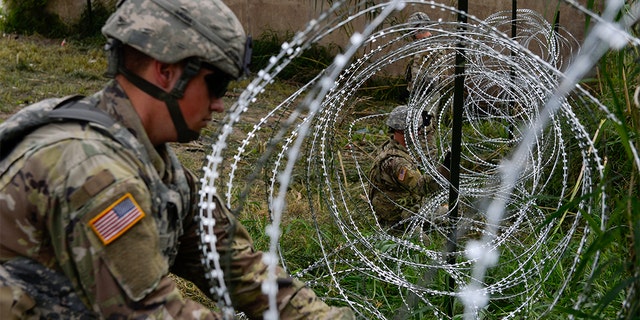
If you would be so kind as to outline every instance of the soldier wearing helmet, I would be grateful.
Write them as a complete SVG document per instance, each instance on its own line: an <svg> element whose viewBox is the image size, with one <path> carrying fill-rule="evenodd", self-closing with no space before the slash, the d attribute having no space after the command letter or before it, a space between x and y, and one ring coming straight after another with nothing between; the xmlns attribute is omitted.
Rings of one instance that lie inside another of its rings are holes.
<svg viewBox="0 0 640 320"><path fill-rule="evenodd" d="M406 22L411 29L411 33L414 40L422 39L431 36L431 32L427 29L424 28L432 23L429 17L426 13L422 12L415 12L407 18Z"/></svg>
<svg viewBox="0 0 640 320"><path fill-rule="evenodd" d="M86 319L102 318L197 319L218 319L222 316L181 295L169 272L191 281L206 293L211 292L200 257L197 212L199 199L195 176L181 165L168 143L196 139L200 131L211 119L211 113L224 111L222 99L229 81L236 79L246 71L250 46L239 22L230 9L219 0L128 0L117 3L118 8L105 24L102 32L108 37L110 53L108 75L114 79L92 96L45 100L25 108L0 125L0 310L0 314L9 318L41 318ZM215 226L213 230L225 280L234 307L252 318L262 318L270 302L261 291L261 283L268 275L261 253L254 250L251 237L219 198L215 197ZM351 309L329 307L302 283L278 268L278 310L282 319L353 319Z"/></svg>
<svg viewBox="0 0 640 320"><path fill-rule="evenodd" d="M438 189L438 184L430 175L422 173L407 149L405 139L405 132L409 130L410 120L409 107L401 105L393 109L386 121L391 137L379 149L369 174L370 185L369 190L369 198L379 222L385 226L398 228L398 223L414 215L420 207L422 198ZM432 139L433 125L431 121L431 115L424 114L418 123L419 128L426 130L428 139ZM448 179L448 171L445 166L440 166L439 172Z"/></svg>
<svg viewBox="0 0 640 320"><path fill-rule="evenodd" d="M440 95L436 92L432 92L432 88L436 86L437 80L436 71L434 70L436 61L441 57L440 50L431 46L423 40L432 36L431 28L429 28L433 23L425 12L416 12L407 17L406 24L412 39L416 44L420 42L419 47L416 47L419 51L413 55L406 68L405 73L405 79L407 83L406 91L401 95L400 99L404 104L412 95L417 95L430 94L432 98L428 99L432 112L436 113Z"/></svg>

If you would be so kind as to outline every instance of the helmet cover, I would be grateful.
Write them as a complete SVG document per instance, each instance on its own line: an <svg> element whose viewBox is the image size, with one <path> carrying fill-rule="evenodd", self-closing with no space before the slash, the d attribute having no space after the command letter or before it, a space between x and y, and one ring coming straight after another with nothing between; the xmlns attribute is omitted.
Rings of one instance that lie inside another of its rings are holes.
<svg viewBox="0 0 640 320"><path fill-rule="evenodd" d="M405 130L406 126L406 122L407 114L408 109L406 105L400 105L393 109L389 115L386 121L386 125L396 130Z"/></svg>
<svg viewBox="0 0 640 320"><path fill-rule="evenodd" d="M159 61L166 63L175 63L191 57L196 57L235 78L240 77L246 69L245 53L247 44L247 39L242 26L232 11L221 0L122 0L118 5L116 12L110 16L102 29L102 33L109 38L114 38Z"/></svg>
<svg viewBox="0 0 640 320"><path fill-rule="evenodd" d="M412 14L411 14L407 20L406 21L407 24L410 24L415 27L419 27L427 25L431 23L431 21L429 17L426 13L422 12L416 12Z"/></svg>
<svg viewBox="0 0 640 320"><path fill-rule="evenodd" d="M409 126L409 121L412 119L407 119L408 115L409 107L405 105L400 105L393 109L389 115L386 121L386 125L396 130L400 130L402 131L406 130ZM418 121L418 128L422 127L424 121L422 117Z"/></svg>

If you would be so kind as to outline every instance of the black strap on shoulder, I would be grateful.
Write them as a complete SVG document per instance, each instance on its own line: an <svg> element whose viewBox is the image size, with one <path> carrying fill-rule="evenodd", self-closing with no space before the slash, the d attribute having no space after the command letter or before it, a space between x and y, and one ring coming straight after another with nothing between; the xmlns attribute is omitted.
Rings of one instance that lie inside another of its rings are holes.
<svg viewBox="0 0 640 320"><path fill-rule="evenodd" d="M51 110L43 114L36 112L31 115L28 121L17 127L2 131L2 136L0 136L0 162L4 159L24 137L38 128L49 123L59 122L76 121L96 123L106 128L110 128L117 122L105 112L96 107L96 106L86 102L82 103L83 96L71 96L65 98L60 102Z"/></svg>
<svg viewBox="0 0 640 320"><path fill-rule="evenodd" d="M114 125L116 121L108 114L100 109L95 107L89 107L85 104L78 103L79 100L83 98L82 96L75 96L62 102L51 111L48 116L50 120L55 121L76 120L96 123L108 128Z"/></svg>

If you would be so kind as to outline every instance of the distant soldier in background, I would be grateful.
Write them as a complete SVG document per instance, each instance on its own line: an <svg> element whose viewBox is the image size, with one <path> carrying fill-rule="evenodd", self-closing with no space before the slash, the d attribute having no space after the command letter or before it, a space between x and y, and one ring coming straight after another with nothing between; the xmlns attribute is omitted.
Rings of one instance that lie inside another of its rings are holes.
<svg viewBox="0 0 640 320"><path fill-rule="evenodd" d="M224 112L223 97L229 83L246 72L250 47L240 22L221 0L125 0L118 3L118 8L101 29L109 40L110 57L108 75L114 79L92 96L45 100L23 109L0 126L0 319L221 319L221 315L183 296L168 273L190 280L213 299L220 297L211 293L202 262L197 217L199 196L196 177L182 166L168 143L193 141L211 120L211 112ZM216 195L210 204L216 221L211 238L216 239L216 248L233 305L250 318L261 319L269 306L268 297L261 291L268 272L261 252L255 251L250 234ZM354 319L352 309L330 307L317 297L313 291L277 267L277 312L281 319Z"/></svg>
<svg viewBox="0 0 640 320"><path fill-rule="evenodd" d="M385 226L393 226L402 220L410 217L416 213L420 207L424 196L436 191L439 186L435 180L430 176L421 172L414 160L408 152L405 140L405 133L409 127L407 120L408 107L403 104L393 109L386 121L391 137L377 151L377 155L369 174L370 185L369 192L369 198L380 223ZM432 145L434 129L430 115L425 114L420 125L421 130L426 130L428 144ZM449 170L443 165L439 165L438 170L445 178L449 178ZM449 163L446 157L444 163Z"/></svg>
<svg viewBox="0 0 640 320"><path fill-rule="evenodd" d="M438 75L434 74L436 61L442 57L442 52L424 43L420 43L422 52L415 53L407 65L405 72L405 79L407 83L406 91L400 99L402 103L407 103L412 96L430 94L431 96L428 102L430 106L426 109L433 114L437 114L440 95L438 92L432 92L438 81ZM416 45L424 39L431 37L432 33L426 27L433 24L428 15L423 12L415 12L408 18L406 22L411 28L411 37Z"/></svg>

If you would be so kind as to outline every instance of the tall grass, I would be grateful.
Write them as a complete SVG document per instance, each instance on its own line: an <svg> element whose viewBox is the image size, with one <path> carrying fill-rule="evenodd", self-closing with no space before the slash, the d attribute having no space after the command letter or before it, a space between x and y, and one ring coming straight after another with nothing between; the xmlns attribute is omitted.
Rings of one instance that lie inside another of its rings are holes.
<svg viewBox="0 0 640 320"><path fill-rule="evenodd" d="M601 185L607 197L606 203L609 216L603 231L599 232L600 228L594 228L593 240L588 249L579 271L592 271L586 281L586 287L592 303L582 310L580 316L588 315L598 318L618 317L628 319L640 318L640 259L638 255L640 247L640 186L638 172L630 146L634 145L636 149L640 146L637 141L640 133L640 107L633 102L633 94L639 84L640 67L637 62L639 57L636 49L627 49L617 52L610 52L599 62L597 82L601 101L622 121L618 123L608 120L604 123L598 145L606 161L605 176ZM596 270L589 270L588 261L596 257L599 251L601 261ZM597 191L592 197L598 198L604 195ZM629 305L621 306L622 299L628 300ZM566 310L571 314L575 311Z"/></svg>
<svg viewBox="0 0 640 320"><path fill-rule="evenodd" d="M590 132L600 132L594 138L602 156L606 159L604 180L587 196L597 200L606 195L605 205L609 217L601 231L598 216L591 216L579 207L577 200L569 201L558 211L549 213L552 217L581 211L593 228L587 246L567 289L555 308L548 314L546 309L554 300L555 285L564 281L564 270L554 270L540 292L542 303L525 310L525 318L566 318L570 315L580 319L640 319L640 178L630 146L640 147L640 109L633 101L634 91L640 84L639 54L634 48L618 52L611 52L599 62L597 75L583 83L622 121L618 123L606 119L605 114L588 106L583 106L580 112L590 113L594 120L588 124ZM38 38L18 39L3 37L0 42L0 116L4 118L26 105L45 98L78 93L89 94L101 87L105 80L101 76L106 64L99 44L73 43L62 48L60 41ZM326 205L317 187L305 185L304 172L298 172L299 177L291 188L287 206L290 214L284 222L281 244L290 272L295 273L320 257L316 232L335 246L342 246L329 217L312 217L306 209L310 206L320 207ZM278 81L287 81L269 87L268 100L263 106L252 106L255 118L281 101L296 89L299 81L303 81L326 66L337 48L318 48L295 64ZM354 292L368 292L371 300L389 315L398 312L407 318L416 319L428 318L434 314L428 310L413 310L409 313L402 313L402 300L398 298L398 288L373 278L355 274L345 278L345 287ZM258 182L240 218L253 236L257 249L266 249L269 243L264 231L269 219L263 182ZM354 114L377 112L380 105L386 103L389 86L394 86L397 79L375 84L361 92L361 103L354 107ZM266 32L256 43L255 71L279 49L279 44L288 37ZM205 141L197 146L179 146L180 156L190 169L199 173L208 150ZM512 309L522 301L507 299L493 301L484 317L491 319ZM370 134L361 134L363 157L372 154L376 144L367 140L385 139L377 132L382 128L371 125ZM186 294L213 307L212 303L185 282L182 290ZM571 307L581 293L587 300L579 311ZM394 252L393 244L380 243L376 249L382 252ZM344 132L336 132L337 145L350 142ZM569 177L579 177L580 165L570 165ZM334 295L330 288L318 288L321 295ZM557 234L547 238L550 246L561 237ZM432 281L445 285L445 280L437 274ZM490 277L501 277L500 270L492 270ZM246 83L234 84L235 92L240 91ZM347 175L346 182L355 182L358 177ZM229 105L235 98L233 94L225 98ZM356 172L347 162L345 171ZM254 153L259 156L260 150L257 145ZM595 258L600 262L594 267ZM252 125L248 122L240 125Z"/></svg>

